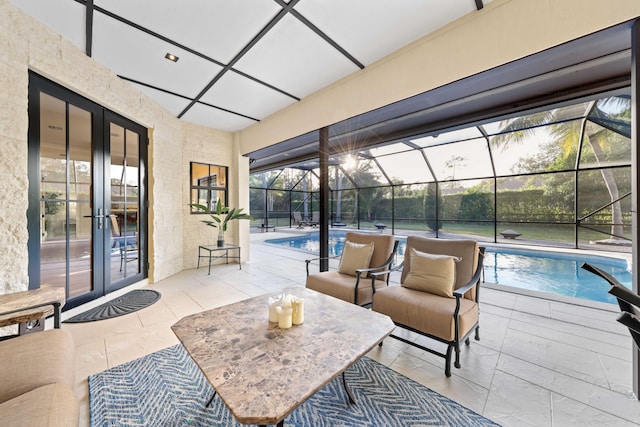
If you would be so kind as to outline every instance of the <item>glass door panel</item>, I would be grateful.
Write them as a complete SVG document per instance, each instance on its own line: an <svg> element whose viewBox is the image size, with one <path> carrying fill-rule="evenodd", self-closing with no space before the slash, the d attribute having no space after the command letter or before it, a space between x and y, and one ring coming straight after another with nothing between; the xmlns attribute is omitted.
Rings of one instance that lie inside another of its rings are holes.
<svg viewBox="0 0 640 427"><path fill-rule="evenodd" d="M139 218L140 194L139 189L140 175L139 164L140 135L115 123L110 123L110 194L111 200L110 211L111 233L111 252L110 261L111 283L116 283L125 278L141 273L141 266L139 254L140 242Z"/></svg>
<svg viewBox="0 0 640 427"><path fill-rule="evenodd" d="M93 264L92 202L91 197L93 144L92 139L92 114L73 105L69 105L69 144L67 169L68 177L68 208L66 230L69 249L69 297L72 298L92 291L94 287L92 274Z"/></svg>
<svg viewBox="0 0 640 427"><path fill-rule="evenodd" d="M40 248L40 287L64 287L69 298L93 291L92 268L92 231L90 189L92 176L92 113L44 93L40 93L40 133L41 137L40 156L41 243Z"/></svg>

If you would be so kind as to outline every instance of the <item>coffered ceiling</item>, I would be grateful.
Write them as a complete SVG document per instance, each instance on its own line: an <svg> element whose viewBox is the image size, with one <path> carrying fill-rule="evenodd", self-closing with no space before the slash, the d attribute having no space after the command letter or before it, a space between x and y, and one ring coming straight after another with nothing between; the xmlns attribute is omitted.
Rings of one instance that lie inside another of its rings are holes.
<svg viewBox="0 0 640 427"><path fill-rule="evenodd" d="M365 68L381 58L469 13L474 13L493 0L189 0L11 0L18 6L50 27L183 120L226 131L238 131L346 76ZM164 58L169 53L178 57L177 63Z"/></svg>

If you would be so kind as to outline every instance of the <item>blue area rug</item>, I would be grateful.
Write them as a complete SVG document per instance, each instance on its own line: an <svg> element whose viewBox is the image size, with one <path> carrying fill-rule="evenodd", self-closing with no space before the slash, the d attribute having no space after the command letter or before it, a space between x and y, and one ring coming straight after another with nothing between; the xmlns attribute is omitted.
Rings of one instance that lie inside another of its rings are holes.
<svg viewBox="0 0 640 427"><path fill-rule="evenodd" d="M233 417L219 397L215 398L210 408L204 407L214 390L181 345L176 345L89 377L91 426L242 426ZM493 422L449 399L406 377L364 356L346 371L346 379L357 401L356 405L350 405L339 376L317 393L285 419L284 426L496 426Z"/></svg>

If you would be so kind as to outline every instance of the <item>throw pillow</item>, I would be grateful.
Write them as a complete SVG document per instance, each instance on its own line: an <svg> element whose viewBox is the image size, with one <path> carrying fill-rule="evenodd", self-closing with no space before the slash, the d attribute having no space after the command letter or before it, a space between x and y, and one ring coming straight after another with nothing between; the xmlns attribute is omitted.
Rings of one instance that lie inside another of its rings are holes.
<svg viewBox="0 0 640 427"><path fill-rule="evenodd" d="M435 295L443 296L453 298L453 292L456 276L455 263L461 259L452 256L431 254L419 251L411 247L410 254L410 270L403 284L405 287L431 293Z"/></svg>
<svg viewBox="0 0 640 427"><path fill-rule="evenodd" d="M345 243L338 270L339 273L355 276L356 272L355 270L369 267L370 260L373 253L374 247L374 243L365 244L361 244L345 241Z"/></svg>

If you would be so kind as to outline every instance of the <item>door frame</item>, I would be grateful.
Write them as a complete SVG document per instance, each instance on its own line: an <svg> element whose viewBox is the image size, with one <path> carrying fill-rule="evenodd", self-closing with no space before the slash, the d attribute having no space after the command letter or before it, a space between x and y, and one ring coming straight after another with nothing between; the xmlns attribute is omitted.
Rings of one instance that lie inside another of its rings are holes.
<svg viewBox="0 0 640 427"><path fill-rule="evenodd" d="M28 113L29 118L28 137L28 206L27 212L29 289L39 289L41 281L40 248L41 240L40 195L40 93L43 92L92 113L92 138L93 142L92 155L92 194L102 194L102 200L92 205L92 216L96 215L99 206L105 215L110 214L110 188L106 182L105 170L108 166L109 158L106 148L109 143L109 123L113 122L139 133L139 189L140 193L139 220L139 243L140 273L125 278L112 285L110 277L110 225L104 226L99 232L94 220L92 226L92 290L76 297L67 300L63 310L70 309L142 280L148 277L148 179L147 167L148 149L148 133L146 128L68 89L29 70ZM67 281L65 288L67 299L69 293ZM69 252L65 255L68 263Z"/></svg>

